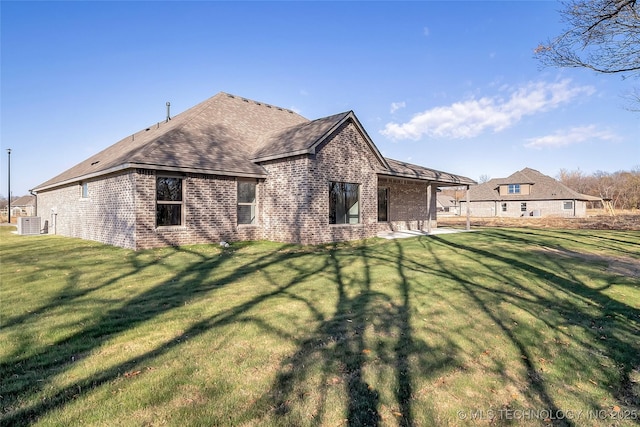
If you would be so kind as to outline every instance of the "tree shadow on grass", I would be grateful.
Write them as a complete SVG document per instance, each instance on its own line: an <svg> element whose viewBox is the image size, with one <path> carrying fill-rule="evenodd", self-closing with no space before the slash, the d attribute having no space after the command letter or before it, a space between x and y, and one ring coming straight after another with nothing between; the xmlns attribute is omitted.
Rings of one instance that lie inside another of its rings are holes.
<svg viewBox="0 0 640 427"><path fill-rule="evenodd" d="M507 316L500 312L500 301L508 302L546 323L551 328L578 326L584 329L586 336L593 336L593 342L568 336L568 340L578 341L581 346L592 349L604 347L607 357L614 361L619 370L619 379L609 378L604 386L611 389L620 404L637 410L640 406L640 397L631 385L631 371L640 367L640 347L637 340L630 339L640 332L640 310L616 300L582 283L571 269L572 263L554 258L552 254L545 256L554 266L548 269L534 258L526 255L526 249L532 242L515 233L488 229L483 234L497 240L505 239L518 240L528 246L515 252L490 251L433 235L424 240L426 248L439 245L447 247L477 264L481 263L493 278L500 279L510 286L502 290L481 285L473 277L485 274L478 268L464 275L446 268L446 263L436 251L431 250L431 258L438 264L443 275L456 281L472 299L500 328L519 352L526 371L530 388L548 408L558 414L564 414L563 409L557 406L537 366L533 362L530 345L503 321ZM564 295L564 298L557 298L536 288L534 283L514 283L511 270L526 271L555 291L554 295ZM555 324L540 315L549 309L560 316L561 324ZM604 337L599 336L597 332L605 323L617 332ZM557 425L574 425L568 417L552 421ZM574 369L578 372L583 368L578 358L573 358ZM594 401L592 409L600 409ZM594 309L601 315L593 317ZM496 261L501 269L496 268Z"/></svg>
<svg viewBox="0 0 640 427"><path fill-rule="evenodd" d="M282 292L316 271L310 270L301 273L290 283L259 296L223 313L195 323L179 337L163 344L143 355L135 357L90 377L82 379L36 403L21 407L19 402L41 393L55 377L71 368L80 355L86 354L97 348L116 335L183 305L197 293L210 291L221 288L248 274L252 274L273 264L291 260L303 255L286 251L287 245L283 245L280 251L269 252L248 264L240 265L219 279L212 282L207 280L212 270L219 268L228 258L230 254L208 258L191 251L198 258L160 284L128 300L122 305L106 311L87 326L70 336L62 339L27 356L15 354L0 364L0 380L4 384L2 425L21 425L31 423L51 411L61 407L95 388L120 376L129 368L166 352L175 346L218 326L233 322L238 316L257 304ZM160 261L156 259L150 263L138 264L132 275ZM73 297L63 299L60 303L72 306ZM175 248L166 255L178 251L189 251L184 248ZM37 311L41 312L53 303L47 303ZM120 280L121 276L108 282ZM75 296L83 296L84 291Z"/></svg>
<svg viewBox="0 0 640 427"><path fill-rule="evenodd" d="M416 426L412 403L414 396L414 375L433 376L457 364L451 355L455 353L455 344L442 336L443 346L433 347L414 336L411 318L412 283L405 274L404 248L395 240L392 251L383 255L363 244L350 254L343 250L331 249L326 270L332 274L337 296L334 312L330 316L320 318L316 328L297 342L297 350L282 361L279 371L269 390L256 404L266 419L276 419L276 424L293 425L324 425L331 416L326 413L335 409L327 401L329 395L344 395L345 415L344 423L349 426L374 426L394 422L401 426ZM391 282L392 292L388 293L383 285L377 283L372 262L395 266L395 276ZM393 398L387 400L386 414L382 413L382 395L393 389ZM376 377L382 371L393 372L392 382ZM347 267L361 263L363 267L355 272ZM417 365L421 368L419 373L414 370ZM393 420L383 419L391 414Z"/></svg>

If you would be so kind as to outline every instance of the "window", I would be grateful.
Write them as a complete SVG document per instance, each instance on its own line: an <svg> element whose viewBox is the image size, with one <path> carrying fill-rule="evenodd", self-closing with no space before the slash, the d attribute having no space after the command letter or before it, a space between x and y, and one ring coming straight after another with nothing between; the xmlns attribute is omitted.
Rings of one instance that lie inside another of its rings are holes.
<svg viewBox="0 0 640 427"><path fill-rule="evenodd" d="M329 186L329 220L330 224L355 224L359 223L359 184L355 184L338 182L331 182Z"/></svg>
<svg viewBox="0 0 640 427"><path fill-rule="evenodd" d="M256 218L256 191L257 183L250 181L237 181L237 198L238 202L237 211L237 220L238 224L255 224Z"/></svg>
<svg viewBox="0 0 640 427"><path fill-rule="evenodd" d="M568 210L572 210L573 208L573 201L564 201L563 204L563 209Z"/></svg>
<svg viewBox="0 0 640 427"><path fill-rule="evenodd" d="M527 210L527 204L526 202L522 202L521 205L521 209L520 207L521 212L526 212Z"/></svg>
<svg viewBox="0 0 640 427"><path fill-rule="evenodd" d="M378 188L378 222L388 222L388 202L389 188Z"/></svg>
<svg viewBox="0 0 640 427"><path fill-rule="evenodd" d="M183 197L182 178L174 177L157 177L156 182L156 224L158 227L165 226L177 226L182 225L183 217Z"/></svg>
<svg viewBox="0 0 640 427"><path fill-rule="evenodd" d="M88 182L83 182L81 188L81 197L84 198L89 198Z"/></svg>
<svg viewBox="0 0 640 427"><path fill-rule="evenodd" d="M520 194L521 190L520 189L520 184L509 184L508 187L508 194Z"/></svg>
<svg viewBox="0 0 640 427"><path fill-rule="evenodd" d="M507 203L503 203L502 202L501 207L502 212L506 212L507 210Z"/></svg>

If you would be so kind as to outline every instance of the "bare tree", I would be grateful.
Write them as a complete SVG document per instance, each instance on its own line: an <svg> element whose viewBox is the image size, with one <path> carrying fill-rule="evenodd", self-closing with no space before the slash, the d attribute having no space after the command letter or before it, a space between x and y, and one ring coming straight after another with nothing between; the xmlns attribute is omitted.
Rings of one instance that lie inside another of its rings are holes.
<svg viewBox="0 0 640 427"><path fill-rule="evenodd" d="M483 174L479 176L479 178L478 183L480 184L488 182L491 178L490 176L486 174Z"/></svg>
<svg viewBox="0 0 640 427"><path fill-rule="evenodd" d="M572 0L562 3L561 17L568 27L562 34L538 46L534 51L537 58L546 66L587 68L600 73L609 74L620 73L624 78L640 76L640 15L636 0ZM637 92L628 97L634 102L630 110L637 111L639 103Z"/></svg>
<svg viewBox="0 0 640 427"><path fill-rule="evenodd" d="M568 187L580 193L596 196L611 200L615 209L640 209L640 165L629 171L619 171L612 173L598 171L588 176L578 169L574 171L569 171L565 169L561 169L557 179Z"/></svg>

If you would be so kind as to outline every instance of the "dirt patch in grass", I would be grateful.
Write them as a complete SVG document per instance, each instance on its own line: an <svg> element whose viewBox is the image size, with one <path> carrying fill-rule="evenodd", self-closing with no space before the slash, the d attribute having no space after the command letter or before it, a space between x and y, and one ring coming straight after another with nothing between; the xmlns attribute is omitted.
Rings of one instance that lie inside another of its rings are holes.
<svg viewBox="0 0 640 427"><path fill-rule="evenodd" d="M538 250L547 253L551 253L558 256L569 258L577 258L593 262L604 262L608 264L606 271L615 274L629 277L640 278L640 265L637 260L631 258L619 256L615 257L584 253L576 252L563 249L543 247Z"/></svg>
<svg viewBox="0 0 640 427"><path fill-rule="evenodd" d="M488 217L487 218L475 217L470 218L471 226L494 227L514 227L537 228L570 229L616 230L629 230L640 231L640 212L634 211L621 213L614 216L604 214L596 211L584 218L540 217L528 217L510 218ZM466 216L460 216L450 217L444 216L438 216L438 226L460 226L466 224Z"/></svg>

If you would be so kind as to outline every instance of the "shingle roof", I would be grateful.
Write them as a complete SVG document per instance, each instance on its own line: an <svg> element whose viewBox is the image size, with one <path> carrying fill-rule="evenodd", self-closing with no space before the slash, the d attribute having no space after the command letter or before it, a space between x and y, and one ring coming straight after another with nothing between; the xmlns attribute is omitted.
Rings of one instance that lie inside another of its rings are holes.
<svg viewBox="0 0 640 427"><path fill-rule="evenodd" d="M523 200L565 200L570 199L592 201L599 201L601 198L592 196L581 194L567 187L558 181L531 168L525 168L505 178L492 179L482 184L470 188L469 195L470 201L505 201L512 200L516 201ZM529 195L521 194L500 195L499 186L509 184L531 184L531 191Z"/></svg>
<svg viewBox="0 0 640 427"><path fill-rule="evenodd" d="M12 201L11 204L12 207L29 206L35 206L36 202L36 197L31 195L25 195L27 196L22 196Z"/></svg>
<svg viewBox="0 0 640 427"><path fill-rule="evenodd" d="M387 160L381 155L352 111L341 113L311 121L290 110L221 92L199 104L177 115L170 120L157 123L129 136L35 188L39 191L129 168L143 168L163 170L176 170L200 173L239 176L266 177L266 171L258 162L273 159L314 152L318 145L345 121L352 120L361 131L374 153L380 160L382 174L401 177L441 181L447 183L471 184L476 183L467 178L397 161Z"/></svg>
<svg viewBox="0 0 640 427"><path fill-rule="evenodd" d="M390 169L386 170L380 169L379 174L405 178L411 178L431 181L436 183L456 185L456 184L465 185L475 184L476 182L469 178L440 171L400 161L387 158L387 160Z"/></svg>
<svg viewBox="0 0 640 427"><path fill-rule="evenodd" d="M264 135L259 142L260 148L254 152L253 161L263 161L265 160L298 154L307 153L312 145L340 123L350 112L342 113L319 119L302 123Z"/></svg>
<svg viewBox="0 0 640 427"><path fill-rule="evenodd" d="M214 96L165 122L155 124L133 135L129 136L37 187L41 189L86 177L103 174L113 170L134 167L148 167L185 169L207 173L232 174L239 176L265 176L265 170L249 160L259 141L265 134L297 124L309 122L307 119L292 111L228 94L221 92Z"/></svg>

